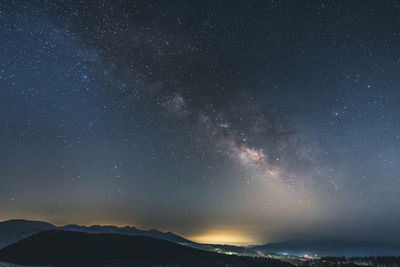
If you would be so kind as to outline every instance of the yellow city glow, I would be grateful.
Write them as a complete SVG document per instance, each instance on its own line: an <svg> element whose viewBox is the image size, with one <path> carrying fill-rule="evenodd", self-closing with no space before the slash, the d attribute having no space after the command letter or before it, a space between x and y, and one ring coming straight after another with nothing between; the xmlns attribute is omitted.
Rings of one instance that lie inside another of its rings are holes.
<svg viewBox="0 0 400 267"><path fill-rule="evenodd" d="M259 243L255 239L245 233L240 231L228 230L212 230L214 231L209 231L202 234L187 237L191 240L199 243L218 244L242 245L247 245Z"/></svg>

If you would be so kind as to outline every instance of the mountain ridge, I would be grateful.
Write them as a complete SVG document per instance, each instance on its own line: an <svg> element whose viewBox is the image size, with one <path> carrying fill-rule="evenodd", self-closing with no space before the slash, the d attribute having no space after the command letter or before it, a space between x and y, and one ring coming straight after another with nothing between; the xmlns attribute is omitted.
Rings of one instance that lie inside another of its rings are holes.
<svg viewBox="0 0 400 267"><path fill-rule="evenodd" d="M114 234L90 234L77 231L54 230L40 232L0 250L0 260L11 263L27 265L76 266L156 266L244 266L264 266L268 267L276 266L289 267L293 265L277 260L272 259L230 255L223 254L201 250L160 239L142 236L133 236Z"/></svg>
<svg viewBox="0 0 400 267"><path fill-rule="evenodd" d="M0 222L0 249L5 247L38 232L42 232L41 231L54 229L57 227L52 224L46 222L36 221L32 221L21 219L15 219L11 220Z"/></svg>
<svg viewBox="0 0 400 267"><path fill-rule="evenodd" d="M192 247L193 248L216 252L242 255L257 256L257 253L245 247L237 246L229 246L197 243L182 237L172 232L164 232L154 229L146 230L142 230L132 226L127 226L121 227L110 225L93 225L89 226L74 224L69 224L62 226L56 226L49 223L38 221L32 221L21 219L15 219L11 220L0 222L0 249L19 241L41 231L57 229L61 230L82 232L94 234L103 233L110 233L134 236L138 235L156 238ZM3 231L1 230L3 225L14 225L15 229L12 231L7 230ZM24 224L35 225L39 225L35 228L29 227L26 230Z"/></svg>
<svg viewBox="0 0 400 267"><path fill-rule="evenodd" d="M13 219L0 222L0 249L5 247L10 244L14 243L38 232L55 229L70 231L77 231L89 233L111 233L135 236L136 235L152 237L177 243L188 244L196 243L171 232L164 232L154 229L146 230L142 230L132 226L121 227L110 225L93 225L89 226L73 224L70 224L62 226L57 226L47 222L39 221L33 221L22 219Z"/></svg>
<svg viewBox="0 0 400 267"><path fill-rule="evenodd" d="M56 226L50 223L39 221L32 221L21 219L14 219L0 222L0 249L26 238L39 232L50 230L62 230L67 231L82 232L90 234L117 234L131 236L144 236L164 240L198 249L215 252L231 254L253 256L273 254L287 254L299 256L309 255L330 256L400 256L400 245L386 242L368 241L357 241L338 239L331 239L309 240L295 239L282 242L275 242L244 247L240 246L216 244L203 244L194 242L171 232L164 232L154 229L146 230L142 230L132 226L127 226L121 227L110 225L93 225L89 226L73 224L61 226Z"/></svg>

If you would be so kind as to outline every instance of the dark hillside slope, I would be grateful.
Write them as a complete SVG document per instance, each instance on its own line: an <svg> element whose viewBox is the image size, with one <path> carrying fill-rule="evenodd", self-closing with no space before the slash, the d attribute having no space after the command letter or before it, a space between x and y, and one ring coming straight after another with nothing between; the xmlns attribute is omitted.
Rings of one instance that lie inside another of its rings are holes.
<svg viewBox="0 0 400 267"><path fill-rule="evenodd" d="M224 255L200 250L176 244L167 241L141 236L128 236L112 234L90 234L79 232L52 230L42 232L29 237L5 248L0 251L0 261L29 265L46 265L59 266L72 265L76 266L127 265L132 266L143 265L168 264L174 264L180 266L291 266L291 265L280 261L257 258Z"/></svg>
<svg viewBox="0 0 400 267"><path fill-rule="evenodd" d="M66 225L58 228L59 230L76 231L88 233L98 234L102 233L107 234L114 234L129 235L133 236L137 235L150 237L170 241L175 243L188 244L195 244L193 242L173 233L169 232L162 232L154 229L152 230L141 230L134 227L127 226L125 227L118 227L110 225L103 226L97 225L87 226L71 224L70 225Z"/></svg>
<svg viewBox="0 0 400 267"><path fill-rule="evenodd" d="M31 235L42 231L55 229L56 227L54 225L44 222L35 221L19 220L8 220L10 221L0 222L0 249L9 245L25 238Z"/></svg>

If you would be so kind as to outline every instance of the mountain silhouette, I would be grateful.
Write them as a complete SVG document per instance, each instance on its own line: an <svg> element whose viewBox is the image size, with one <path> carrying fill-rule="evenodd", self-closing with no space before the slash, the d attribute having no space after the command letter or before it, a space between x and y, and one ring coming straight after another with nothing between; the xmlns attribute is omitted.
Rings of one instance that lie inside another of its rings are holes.
<svg viewBox="0 0 400 267"><path fill-rule="evenodd" d="M6 246L16 242L36 233L47 230L58 229L60 230L82 232L96 234L102 233L127 235L132 236L144 236L156 238L188 246L199 249L224 253L233 253L243 255L248 255L257 256L258 254L249 248L237 246L232 246L208 244L202 244L191 241L171 232L163 232L155 229L149 230L143 230L130 226L120 227L109 225L104 226L96 225L88 226L73 224L62 226L55 226L47 222L20 220L8 220L10 221L0 222L0 249Z"/></svg>
<svg viewBox="0 0 400 267"><path fill-rule="evenodd" d="M90 226L84 226L73 224L62 226L55 226L46 222L22 220L7 220L9 221L0 222L0 249L6 246L16 242L36 233L47 230L57 229L62 230L83 232L90 233L110 233L128 235L134 236L138 235L151 237L169 241L181 244L195 244L195 243L171 232L162 232L158 230L141 230L134 227L126 226L127 227L105 226L96 225Z"/></svg>
<svg viewBox="0 0 400 267"><path fill-rule="evenodd" d="M53 225L45 222L32 221L22 220L8 220L10 221L0 222L0 249L34 234L43 231L57 228Z"/></svg>
<svg viewBox="0 0 400 267"><path fill-rule="evenodd" d="M171 265L178 266L293 266L290 264L276 260L261 258L228 255L205 251L163 240L144 236L133 236L113 234L91 234L75 231L52 230L40 232L0 250L0 261L26 265L77 266L97 266L114 265L137 266Z"/></svg>
<svg viewBox="0 0 400 267"><path fill-rule="evenodd" d="M173 233L169 232L163 232L154 229L150 230L141 230L130 226L120 227L108 225L104 226L96 225L89 226L84 226L73 224L64 226L57 228L61 230L76 231L90 233L109 233L127 235L135 236L136 235L151 237L169 241L182 244L188 244L193 242Z"/></svg>

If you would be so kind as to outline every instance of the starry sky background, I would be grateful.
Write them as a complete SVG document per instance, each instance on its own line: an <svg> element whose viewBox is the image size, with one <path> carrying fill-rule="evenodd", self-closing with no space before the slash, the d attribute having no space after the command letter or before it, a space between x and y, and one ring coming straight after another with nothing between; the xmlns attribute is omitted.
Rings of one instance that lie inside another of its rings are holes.
<svg viewBox="0 0 400 267"><path fill-rule="evenodd" d="M394 1L136 1L121 0L77 1L21 1L0 1L0 219L20 218L45 220L58 224L125 224L171 231L196 240L229 243L260 243L297 238L341 238L395 241L400 239L400 55L400 1Z"/></svg>

